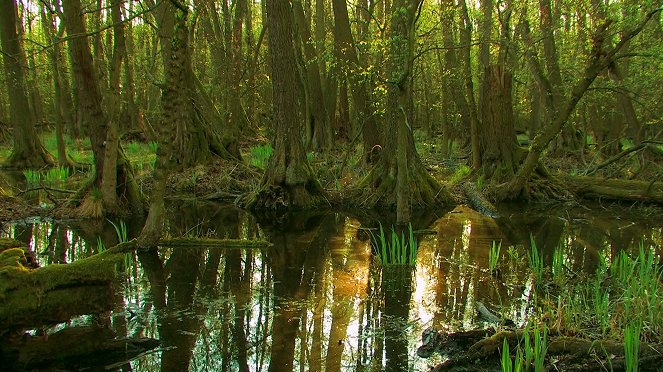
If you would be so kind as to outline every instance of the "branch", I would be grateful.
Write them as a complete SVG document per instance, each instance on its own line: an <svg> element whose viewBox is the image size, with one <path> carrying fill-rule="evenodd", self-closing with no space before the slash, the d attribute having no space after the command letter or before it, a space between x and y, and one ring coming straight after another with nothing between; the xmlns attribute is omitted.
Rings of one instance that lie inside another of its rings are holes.
<svg viewBox="0 0 663 372"><path fill-rule="evenodd" d="M643 149L649 145L644 141L636 146L627 149L612 157L600 164L586 171L583 175L590 175L607 166L619 160L629 154Z"/></svg>

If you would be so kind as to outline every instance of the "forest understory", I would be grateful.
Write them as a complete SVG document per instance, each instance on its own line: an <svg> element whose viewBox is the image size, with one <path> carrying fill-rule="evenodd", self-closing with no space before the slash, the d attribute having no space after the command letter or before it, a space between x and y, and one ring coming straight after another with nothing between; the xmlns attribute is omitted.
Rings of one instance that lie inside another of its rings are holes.
<svg viewBox="0 0 663 372"><path fill-rule="evenodd" d="M592 152L567 152L561 156L545 158L545 173L535 173L528 183L528 195L518 201L536 204L564 204L572 206L594 201L619 202L649 210L658 209L663 200L660 180L662 176L657 158L662 156L659 149L647 150L643 148L638 151L625 150L626 154L602 161ZM236 160L214 157L208 162L174 172L167 179L167 198L185 200L206 200L234 203L257 189L264 172L251 150L266 144L254 141L245 143L241 147L245 160ZM451 196L456 204L465 204L488 216L497 217L496 206L503 201L497 195L500 184L490 183L468 167L468 150L460 148L453 156L444 156L439 152L441 137L421 141L418 150L425 169ZM308 152L309 163L326 194L325 204L317 207L333 209L364 208L364 199L368 193L359 188L371 168L363 163L361 146L342 145L325 153ZM7 180L1 186L0 219L7 221L33 216L64 218L79 218L77 208L70 203L72 197L89 176L89 168L73 169L66 184L56 187L50 187L44 183L28 186ZM150 167L144 168L134 166L137 182L143 195L149 196L152 188L152 173ZM47 202L35 205L21 197L37 190L45 191Z"/></svg>

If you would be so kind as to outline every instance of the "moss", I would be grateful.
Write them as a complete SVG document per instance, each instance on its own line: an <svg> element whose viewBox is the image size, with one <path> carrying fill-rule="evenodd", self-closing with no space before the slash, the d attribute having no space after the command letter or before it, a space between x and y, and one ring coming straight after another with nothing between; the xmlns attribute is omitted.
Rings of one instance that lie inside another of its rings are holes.
<svg viewBox="0 0 663 372"><path fill-rule="evenodd" d="M21 259L25 259L22 248L10 248L1 253L0 258L5 265L0 265L0 299L4 303L0 308L0 329L17 328L62 322L73 316L98 313L110 309L113 296L113 284L118 276L118 267L124 263L124 252L118 249L111 252L94 256L64 265L53 265L32 270L26 269L21 263Z"/></svg>
<svg viewBox="0 0 663 372"><path fill-rule="evenodd" d="M10 267L24 271L28 271L24 266L27 262L24 252L23 248L11 248L3 250L0 254L0 270Z"/></svg>
<svg viewBox="0 0 663 372"><path fill-rule="evenodd" d="M19 248L24 246L24 244L16 240L7 238L0 238L0 252L6 249L11 248Z"/></svg>

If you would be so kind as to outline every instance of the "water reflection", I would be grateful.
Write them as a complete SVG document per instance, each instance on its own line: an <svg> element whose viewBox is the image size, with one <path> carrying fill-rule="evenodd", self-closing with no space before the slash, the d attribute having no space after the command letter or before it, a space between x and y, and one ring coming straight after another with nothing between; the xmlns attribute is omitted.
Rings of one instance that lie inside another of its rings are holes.
<svg viewBox="0 0 663 372"><path fill-rule="evenodd" d="M533 240L550 266L553 248L562 246L566 265L575 272L594 272L600 256L610 257L622 249L633 249L643 240L661 252L661 222L632 222L622 218L598 216L587 212L542 216L513 213L508 219L492 220L462 206L440 217L422 218L418 227L419 249L415 268L381 268L373 259L370 235L366 229L378 227L378 221L346 214L295 214L257 219L231 207L202 203L193 207L177 207L166 231L172 236L191 235L223 238L266 239L273 245L265 249L165 248L137 252L127 263L125 292L117 297L115 311L105 316L117 334L159 338L163 349L131 363L134 371L216 370L221 371L379 371L426 370L431 362L415 356L422 330L429 326L454 330L485 326L476 315L476 300L518 322L527 317L530 286L527 255ZM26 242L38 254L42 265L67 262L97 252L100 241L108 247L118 241L111 224L56 223L31 221L10 226L3 234ZM498 280L488 273L488 251L493 242L501 242L501 276ZM139 232L139 221L128 224L130 238Z"/></svg>

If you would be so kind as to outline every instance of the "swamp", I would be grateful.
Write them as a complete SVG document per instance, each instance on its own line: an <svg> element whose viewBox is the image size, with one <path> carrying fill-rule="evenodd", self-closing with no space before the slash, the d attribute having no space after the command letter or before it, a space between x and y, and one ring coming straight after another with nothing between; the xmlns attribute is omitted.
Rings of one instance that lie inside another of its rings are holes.
<svg viewBox="0 0 663 372"><path fill-rule="evenodd" d="M625 371L663 371L663 104L663 6L654 1L336 0L0 0L0 269L0 368L4 371Z"/></svg>

